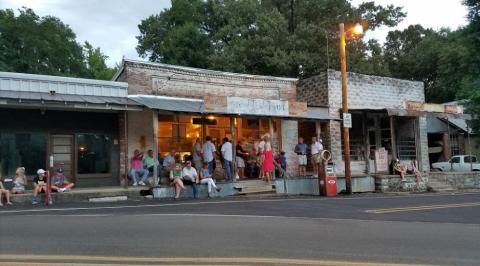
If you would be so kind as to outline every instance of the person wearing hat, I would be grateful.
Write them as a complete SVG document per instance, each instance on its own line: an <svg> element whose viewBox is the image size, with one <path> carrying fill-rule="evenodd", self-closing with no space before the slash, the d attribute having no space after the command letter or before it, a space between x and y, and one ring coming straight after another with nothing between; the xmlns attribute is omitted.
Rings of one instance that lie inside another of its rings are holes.
<svg viewBox="0 0 480 266"><path fill-rule="evenodd" d="M61 168L56 169L55 176L54 176L52 184L51 189L53 192L66 192L70 190L70 189L74 187L74 183L68 181L64 174L64 169L60 167Z"/></svg>
<svg viewBox="0 0 480 266"><path fill-rule="evenodd" d="M33 192L32 204L37 204L38 202L37 198L38 194L43 192L44 194L47 190L47 180L45 176L46 171L42 169L38 169L37 172L37 176L33 179L33 183L34 187ZM51 201L51 198L48 200Z"/></svg>

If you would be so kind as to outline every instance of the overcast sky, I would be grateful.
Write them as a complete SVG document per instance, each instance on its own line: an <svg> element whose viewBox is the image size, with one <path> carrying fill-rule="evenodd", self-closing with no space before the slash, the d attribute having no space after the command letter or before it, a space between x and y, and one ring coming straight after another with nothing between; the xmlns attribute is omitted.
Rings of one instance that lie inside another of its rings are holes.
<svg viewBox="0 0 480 266"><path fill-rule="evenodd" d="M107 63L111 66L120 61L123 57L135 59L139 58L135 49L137 42L136 37L139 33L137 26L141 20L153 14L158 14L162 9L170 7L170 0L0 0L0 9L10 8L15 9L25 6L31 8L40 16L51 15L56 16L71 27L77 36L77 40L82 43L86 40L96 47L100 47L109 58ZM407 17L397 28L402 29L412 24L418 24L436 29L447 27L453 29L466 24L466 10L459 0L375 0L376 3L382 5L393 4L397 6L402 6L407 13ZM382 28L373 32L368 32L365 38L375 38L383 42L387 33L392 28ZM353 5L358 5L363 0L353 0Z"/></svg>

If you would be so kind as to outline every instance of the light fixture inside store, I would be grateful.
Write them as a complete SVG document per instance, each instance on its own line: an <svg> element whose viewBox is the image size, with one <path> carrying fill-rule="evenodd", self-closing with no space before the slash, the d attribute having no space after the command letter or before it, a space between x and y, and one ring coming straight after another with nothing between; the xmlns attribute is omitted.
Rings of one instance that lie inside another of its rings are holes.
<svg viewBox="0 0 480 266"><path fill-rule="evenodd" d="M216 118L213 116L208 116L209 121L210 120L214 120Z"/></svg>

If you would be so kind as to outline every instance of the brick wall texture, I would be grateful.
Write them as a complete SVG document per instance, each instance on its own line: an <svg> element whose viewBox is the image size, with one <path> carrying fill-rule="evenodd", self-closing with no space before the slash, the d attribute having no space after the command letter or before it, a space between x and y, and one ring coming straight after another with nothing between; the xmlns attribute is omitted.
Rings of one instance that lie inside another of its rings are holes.
<svg viewBox="0 0 480 266"><path fill-rule="evenodd" d="M328 93L328 85L327 72L320 74L316 76L305 79L299 80L297 86L297 101L307 102L307 106L314 106L319 107L328 106L329 102Z"/></svg>
<svg viewBox="0 0 480 266"><path fill-rule="evenodd" d="M203 98L206 96L230 96L277 100L296 100L296 80L292 79L238 74L206 70L202 70L180 67L147 63L145 64L125 61L125 69L120 78L129 83L129 94L142 94L197 98Z"/></svg>

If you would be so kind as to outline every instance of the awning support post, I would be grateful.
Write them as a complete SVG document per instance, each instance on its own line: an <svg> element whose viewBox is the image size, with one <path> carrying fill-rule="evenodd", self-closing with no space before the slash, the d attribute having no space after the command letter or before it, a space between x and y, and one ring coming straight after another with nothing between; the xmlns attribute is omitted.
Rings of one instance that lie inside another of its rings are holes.
<svg viewBox="0 0 480 266"><path fill-rule="evenodd" d="M236 182L237 169L236 156L236 148L235 150L236 144L235 123L235 119L234 115L230 115L230 125L232 149L232 153L233 175L231 182Z"/></svg>
<svg viewBox="0 0 480 266"><path fill-rule="evenodd" d="M157 134L158 130L158 111L154 110L153 113L152 119L153 125L153 156L154 162L158 162L158 138ZM156 164L153 169L153 176L154 182L153 186L154 186L158 185L160 180L159 179L158 167Z"/></svg>

